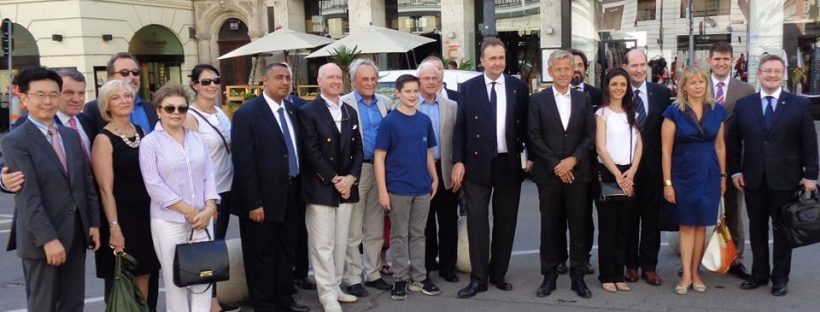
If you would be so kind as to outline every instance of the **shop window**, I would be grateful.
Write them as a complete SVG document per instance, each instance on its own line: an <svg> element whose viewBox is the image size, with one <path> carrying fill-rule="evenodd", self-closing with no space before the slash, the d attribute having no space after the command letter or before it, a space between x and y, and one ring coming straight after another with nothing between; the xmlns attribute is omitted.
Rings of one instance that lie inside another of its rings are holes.
<svg viewBox="0 0 820 312"><path fill-rule="evenodd" d="M621 28L621 23L623 15L623 6L618 6L614 7L605 8L602 21L601 25L601 29L616 30Z"/></svg>
<svg viewBox="0 0 820 312"><path fill-rule="evenodd" d="M636 18L637 21L642 21L655 20L656 16L656 0L638 0L638 4Z"/></svg>
<svg viewBox="0 0 820 312"><path fill-rule="evenodd" d="M723 0L694 0L693 15L696 17L702 17L720 15L729 15L730 9L731 1ZM684 18L688 17L688 10L689 0L681 0L681 13L680 17Z"/></svg>

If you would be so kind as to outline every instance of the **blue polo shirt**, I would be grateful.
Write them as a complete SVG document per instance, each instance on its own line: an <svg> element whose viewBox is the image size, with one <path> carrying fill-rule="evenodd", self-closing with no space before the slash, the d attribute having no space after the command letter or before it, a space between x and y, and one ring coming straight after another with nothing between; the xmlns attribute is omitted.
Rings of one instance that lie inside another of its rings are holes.
<svg viewBox="0 0 820 312"><path fill-rule="evenodd" d="M154 126L149 120L143 104L143 100L137 95L134 102L135 103L133 111L130 118L132 123L140 126L143 130L145 135L149 134L153 130Z"/></svg>
<svg viewBox="0 0 820 312"><path fill-rule="evenodd" d="M365 160L372 160L373 158L376 139L379 127L383 118L377 104L377 98L375 94L371 97L371 102L367 103L363 97L355 90L353 93L359 108L359 114L361 121L360 125L362 129L363 151Z"/></svg>
<svg viewBox="0 0 820 312"><path fill-rule="evenodd" d="M385 167L387 188L389 193L404 196L421 196L432 192L432 180L427 169L427 150L437 145L436 139L430 118L426 115L417 111L414 115L406 115L398 110L393 110L384 119L379 128L375 148L386 151Z"/></svg>
<svg viewBox="0 0 820 312"><path fill-rule="evenodd" d="M420 97L420 111L427 115L431 119L432 125L435 135L436 141L439 142L441 141L440 130L440 109L438 97L437 95L436 97L431 103L426 101L423 97ZM441 158L440 145L436 145L433 149L433 155L435 160L440 160Z"/></svg>

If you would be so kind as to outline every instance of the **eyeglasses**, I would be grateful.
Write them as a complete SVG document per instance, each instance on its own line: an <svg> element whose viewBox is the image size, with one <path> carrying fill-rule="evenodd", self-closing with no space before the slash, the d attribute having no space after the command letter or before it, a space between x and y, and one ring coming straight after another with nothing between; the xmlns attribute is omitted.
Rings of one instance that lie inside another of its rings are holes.
<svg viewBox="0 0 820 312"><path fill-rule="evenodd" d="M128 77L129 75L137 77L140 76L141 71L138 69L129 70L127 69L122 69L122 70L115 72L118 73L123 77Z"/></svg>
<svg viewBox="0 0 820 312"><path fill-rule="evenodd" d="M39 101L52 100L57 99L60 95L61 94L56 92L48 93L42 92L38 92L36 93L26 93L27 95L35 98L39 100Z"/></svg>
<svg viewBox="0 0 820 312"><path fill-rule="evenodd" d="M181 114L186 114L190 107L186 106L180 106L166 105L168 106L163 106L161 107L166 113L171 114L175 111L179 112Z"/></svg>
<svg viewBox="0 0 820 312"><path fill-rule="evenodd" d="M780 75L784 74L784 71L782 70L776 69L778 70L772 69L768 69L766 70L760 70L761 73L769 74Z"/></svg>
<svg viewBox="0 0 820 312"><path fill-rule="evenodd" d="M218 77L218 76L214 78L204 78L197 80L199 81L194 81L196 82L203 86L208 86L212 84L212 83L217 85L221 83L221 77Z"/></svg>

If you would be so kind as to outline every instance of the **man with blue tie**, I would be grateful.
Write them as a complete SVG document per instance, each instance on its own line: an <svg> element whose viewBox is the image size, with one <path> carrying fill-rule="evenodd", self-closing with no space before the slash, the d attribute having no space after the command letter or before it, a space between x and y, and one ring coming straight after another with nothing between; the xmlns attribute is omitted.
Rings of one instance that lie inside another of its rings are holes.
<svg viewBox="0 0 820 312"><path fill-rule="evenodd" d="M770 54L762 57L759 64L758 76L761 86L761 91L738 100L735 109L735 116L730 125L727 143L729 168L735 187L744 192L749 220L749 231L753 256L752 276L741 284L742 289L752 289L772 283L771 294L777 296L786 296L791 263L791 248L786 239L787 232L782 228L782 207L793 199L794 191L800 189L806 192L816 191L818 174L818 150L816 130L809 109L809 99L785 92L782 88L783 76L786 67L782 58ZM773 225L773 266L770 271L768 236L770 218Z"/></svg>
<svg viewBox="0 0 820 312"><path fill-rule="evenodd" d="M119 52L111 57L107 63L106 67L108 80L122 80L129 83L135 90L139 91L141 82L140 76L142 71L136 58L132 55L126 52ZM152 131L158 120L156 110L153 104L143 99L137 95L134 100L134 108L131 117L131 121L142 128L146 135ZM94 133L96 133L107 124L100 113L96 99L87 103L83 111L87 114L94 118L97 128Z"/></svg>

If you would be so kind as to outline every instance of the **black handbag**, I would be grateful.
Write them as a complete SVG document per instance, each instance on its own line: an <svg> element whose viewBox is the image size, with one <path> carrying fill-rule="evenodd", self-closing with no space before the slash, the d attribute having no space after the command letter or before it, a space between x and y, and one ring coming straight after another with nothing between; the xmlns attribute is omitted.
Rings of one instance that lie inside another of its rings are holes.
<svg viewBox="0 0 820 312"><path fill-rule="evenodd" d="M627 196L623 190L620 187L617 182L606 182L602 180L602 170L607 170L605 166L601 166L598 173L599 193L599 200L602 202L615 202L628 200L632 196ZM633 139L632 128L630 125L629 131L630 135L629 154L630 163L632 163L633 157L632 143Z"/></svg>
<svg viewBox="0 0 820 312"><path fill-rule="evenodd" d="M817 191L810 193L805 193L801 190L796 197L796 200L788 204L784 205L781 220L783 229L788 234L786 235L789 245L793 248L802 247L820 242L820 198Z"/></svg>
<svg viewBox="0 0 820 312"><path fill-rule="evenodd" d="M211 236L207 229L204 229L210 240L201 242L192 242L194 230L192 229L187 243L184 243L176 245L173 265L173 281L176 286L181 287L196 285L212 284L216 282L228 280L230 277L229 258L226 243L222 240L211 240Z"/></svg>

